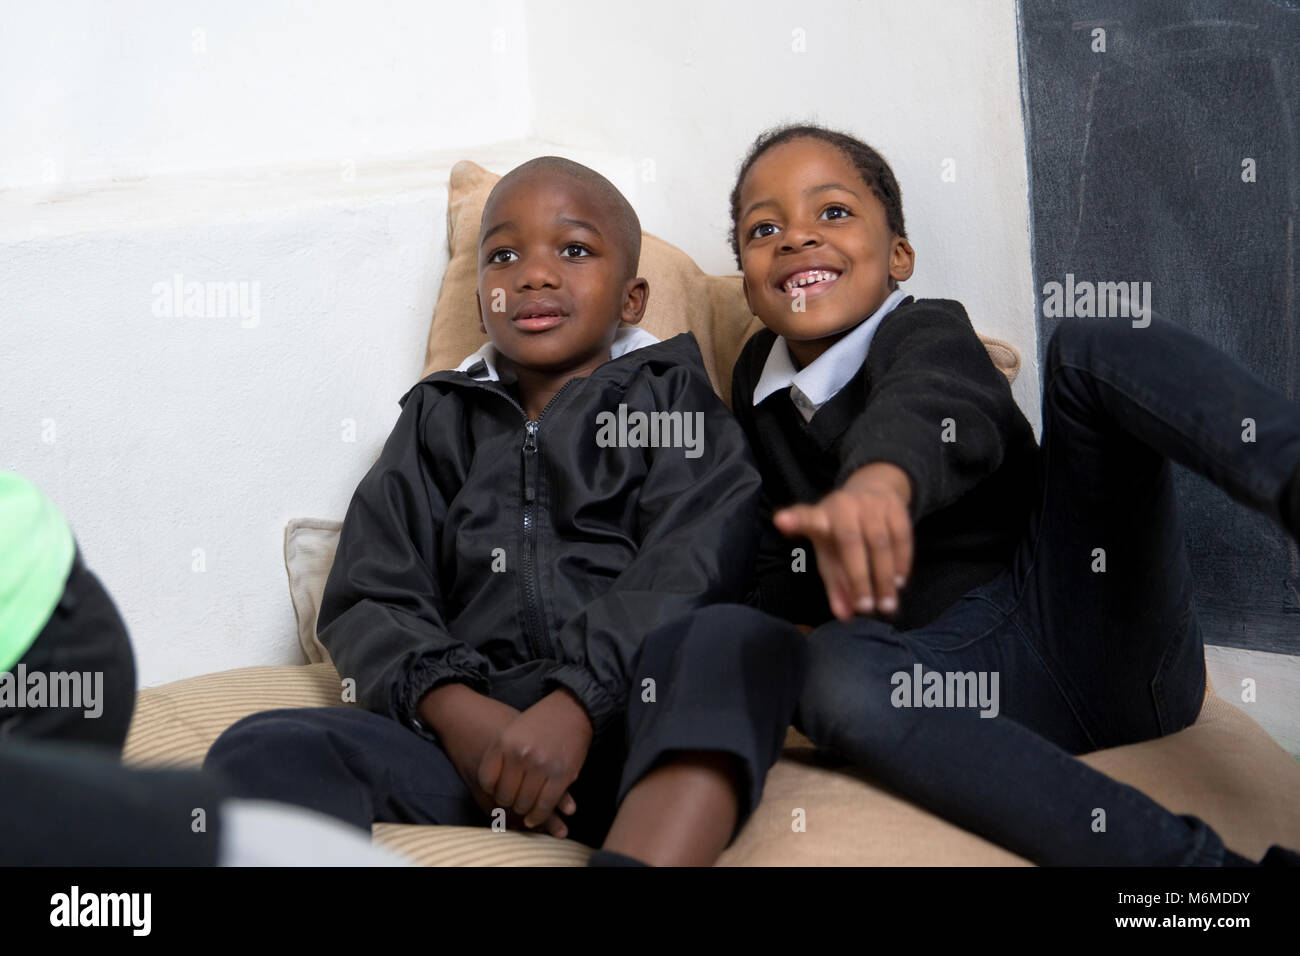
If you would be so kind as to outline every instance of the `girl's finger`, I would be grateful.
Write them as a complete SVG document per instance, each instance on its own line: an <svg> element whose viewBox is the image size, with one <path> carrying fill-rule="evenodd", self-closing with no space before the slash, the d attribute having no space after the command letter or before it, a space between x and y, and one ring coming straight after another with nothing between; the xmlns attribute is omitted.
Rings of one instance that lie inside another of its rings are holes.
<svg viewBox="0 0 1300 956"><path fill-rule="evenodd" d="M896 586L900 588L905 585L911 574L913 557L913 539L912 524L905 508L900 506L889 512L887 519L894 544Z"/></svg>
<svg viewBox="0 0 1300 956"><path fill-rule="evenodd" d="M893 614L898 609L898 600L894 579L896 567L893 554L893 539L885 520L879 513L869 513L863 517L860 530L869 550L878 607L882 613Z"/></svg>
<svg viewBox="0 0 1300 956"><path fill-rule="evenodd" d="M845 621L850 619L853 615L852 603L845 585L844 577L836 554L824 544L820 544L814 541L814 547L819 573L823 579L831 612L838 620Z"/></svg>
<svg viewBox="0 0 1300 956"><path fill-rule="evenodd" d="M835 522L836 531L834 539L843 580L853 611L860 614L868 614L874 611L876 595L872 585L871 571L875 560L875 554L869 554L856 507L841 509L840 520Z"/></svg>
<svg viewBox="0 0 1300 956"><path fill-rule="evenodd" d="M829 524L821 507L807 505L795 505L776 512L773 517L774 524L786 537L805 537L811 539L824 536L829 533Z"/></svg>

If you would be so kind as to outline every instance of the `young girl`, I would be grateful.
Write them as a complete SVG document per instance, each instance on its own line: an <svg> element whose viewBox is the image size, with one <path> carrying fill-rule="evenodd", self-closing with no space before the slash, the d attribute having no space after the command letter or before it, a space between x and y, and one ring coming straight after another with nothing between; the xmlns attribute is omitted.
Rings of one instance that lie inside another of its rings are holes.
<svg viewBox="0 0 1300 956"><path fill-rule="evenodd" d="M1045 373L1042 452L958 302L914 299L896 288L913 271L914 253L904 231L900 192L889 165L864 142L823 128L794 125L759 136L744 161L732 196L733 240L748 302L767 327L748 342L735 368L732 404L761 463L766 507L777 509L760 557L762 607L797 624L811 625L809 670L795 723L816 743L870 772L876 780L950 820L1040 864L1244 864L1201 819L1174 813L1070 756L1170 734L1196 721L1207 689L1204 658L1169 461L1191 468L1300 538L1300 408L1189 332L1158 320L1139 328L1124 320L1066 320L1050 340ZM1275 846L1264 862L1296 861L1296 855ZM1245 418L1254 419L1254 442L1242 441ZM815 556L805 571L794 548Z"/></svg>

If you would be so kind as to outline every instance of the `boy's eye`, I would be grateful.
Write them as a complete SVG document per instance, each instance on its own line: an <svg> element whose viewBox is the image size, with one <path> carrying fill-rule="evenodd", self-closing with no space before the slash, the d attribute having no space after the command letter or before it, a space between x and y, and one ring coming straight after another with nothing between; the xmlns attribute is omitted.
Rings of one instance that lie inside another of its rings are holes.
<svg viewBox="0 0 1300 956"><path fill-rule="evenodd" d="M562 248L562 255L566 257L576 258L583 257L590 255L590 251L584 246L578 243L571 243Z"/></svg>
<svg viewBox="0 0 1300 956"><path fill-rule="evenodd" d="M751 228L749 232L749 238L754 239L762 238L774 234L777 228L773 223L767 222L760 222Z"/></svg>
<svg viewBox="0 0 1300 956"><path fill-rule="evenodd" d="M498 249L489 254L487 258L487 263L500 263L508 261L504 256L514 256L515 254L512 250L506 249Z"/></svg>
<svg viewBox="0 0 1300 956"><path fill-rule="evenodd" d="M832 205L823 210L822 217L832 219L846 218L851 214L847 207L840 205ZM834 216L833 213L840 213Z"/></svg>

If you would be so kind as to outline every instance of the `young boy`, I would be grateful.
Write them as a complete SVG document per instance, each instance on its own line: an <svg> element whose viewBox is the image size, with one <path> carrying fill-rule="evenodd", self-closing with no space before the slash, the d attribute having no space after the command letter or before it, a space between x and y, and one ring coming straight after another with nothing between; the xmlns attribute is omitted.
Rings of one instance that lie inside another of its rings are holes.
<svg viewBox="0 0 1300 956"><path fill-rule="evenodd" d="M854 762L900 793L1033 861L1046 864L1243 864L1202 820L1176 814L1068 756L1172 733L1196 720L1206 688L1204 660L1168 461L1180 460L1300 538L1300 409L1220 353L1175 326L1082 321L1063 323L1048 347L1041 450L958 302L906 298L896 285L910 277L914 263L894 174L874 150L849 135L797 125L760 136L742 166L732 198L733 242L750 307L767 325L748 342L735 367L733 405L760 460L766 510L777 507L760 554L760 604L798 625L810 625L809 673L795 721L815 743ZM1255 442L1240 440L1245 417L1256 423ZM1265 862L1288 858L1278 847Z"/></svg>
<svg viewBox="0 0 1300 956"><path fill-rule="evenodd" d="M376 821L454 824L517 823L606 848L593 863L712 864L758 802L766 772L780 751L802 679L802 638L758 619L742 640L716 627L708 610L677 620L711 603L742 598L750 584L760 481L739 428L713 393L692 335L660 342L638 329L649 288L637 275L640 223L626 199L601 175L570 161L544 156L500 179L485 206L481 225L478 301L489 344L453 371L435 373L411 388L390 439L351 500L323 600L318 628L343 680L354 680L361 708L283 710L257 714L234 725L213 746L204 765L224 773L239 793L306 805L367 828Z"/></svg>

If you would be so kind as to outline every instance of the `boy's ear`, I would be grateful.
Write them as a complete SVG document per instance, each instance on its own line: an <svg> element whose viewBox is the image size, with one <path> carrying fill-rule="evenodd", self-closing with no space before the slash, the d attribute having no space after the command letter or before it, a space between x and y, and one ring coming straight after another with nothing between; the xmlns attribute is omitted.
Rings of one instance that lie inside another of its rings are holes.
<svg viewBox="0 0 1300 956"><path fill-rule="evenodd" d="M625 286L624 302L621 317L622 322L628 325L636 325L642 320L648 299L649 290L648 281L641 277L628 280Z"/></svg>
<svg viewBox="0 0 1300 956"><path fill-rule="evenodd" d="M913 274L915 263L915 253L908 240L902 237L895 237L891 248L889 272L891 278L898 282L906 281Z"/></svg>

